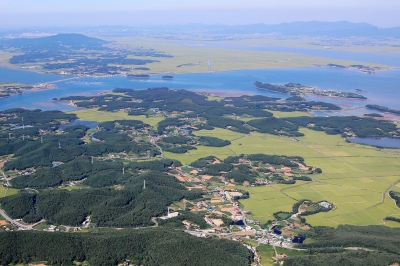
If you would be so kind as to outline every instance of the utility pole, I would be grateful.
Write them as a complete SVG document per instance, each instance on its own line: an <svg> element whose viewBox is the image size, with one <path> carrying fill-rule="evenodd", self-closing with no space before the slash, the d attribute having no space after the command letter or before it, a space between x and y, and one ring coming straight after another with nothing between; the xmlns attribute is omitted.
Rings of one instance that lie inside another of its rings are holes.
<svg viewBox="0 0 400 266"><path fill-rule="evenodd" d="M91 162L93 165L94 160L92 155L91 158Z"/></svg>
<svg viewBox="0 0 400 266"><path fill-rule="evenodd" d="M41 135L41 144L43 144L43 137Z"/></svg>
<svg viewBox="0 0 400 266"><path fill-rule="evenodd" d="M61 149L61 145L59 141L59 149Z"/></svg>
<svg viewBox="0 0 400 266"><path fill-rule="evenodd" d="M8 133L8 140L12 139L11 138L11 133Z"/></svg>
<svg viewBox="0 0 400 266"><path fill-rule="evenodd" d="M144 182L143 189L146 189L145 179Z"/></svg>
<svg viewBox="0 0 400 266"><path fill-rule="evenodd" d="M25 140L24 133L23 135L23 140Z"/></svg>
<svg viewBox="0 0 400 266"><path fill-rule="evenodd" d="M123 167L122 171L123 169L123 176L125 173L125 168Z"/></svg>

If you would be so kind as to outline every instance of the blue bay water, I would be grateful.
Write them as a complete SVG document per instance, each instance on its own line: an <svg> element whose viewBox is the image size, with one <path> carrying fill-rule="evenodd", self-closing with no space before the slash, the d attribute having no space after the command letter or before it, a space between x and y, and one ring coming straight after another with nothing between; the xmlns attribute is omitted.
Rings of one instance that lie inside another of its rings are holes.
<svg viewBox="0 0 400 266"><path fill-rule="evenodd" d="M307 100L325 101L351 108L364 112L363 107L367 104L377 104L400 109L400 69L394 69L378 72L374 74L365 74L357 71L345 69L336 69L317 67L307 68L263 69L256 69L209 73L185 74L173 74L174 80L162 80L162 75L155 75L147 79L133 79L122 76L107 77L103 78L85 77L56 83L58 89L33 92L20 95L13 95L7 98L0 99L0 110L18 107L31 108L36 108L44 110L50 110L57 109L65 111L75 109L62 103L52 101L52 99L74 95L92 95L118 88L144 89L156 87L168 87L174 89L184 89L198 91L214 92L228 96L233 96L246 94L251 95L263 95L282 98L289 97L286 95L257 89L254 85L255 81L277 84L292 82L300 83L305 85L316 86L321 89L330 89L340 91L359 93L367 97L367 100L359 100L340 98L317 97L312 95L307 96ZM63 76L38 74L33 72L12 69L0 68L0 81L17 81L21 83L33 83L53 81L70 78ZM360 93L355 90L362 90Z"/></svg>

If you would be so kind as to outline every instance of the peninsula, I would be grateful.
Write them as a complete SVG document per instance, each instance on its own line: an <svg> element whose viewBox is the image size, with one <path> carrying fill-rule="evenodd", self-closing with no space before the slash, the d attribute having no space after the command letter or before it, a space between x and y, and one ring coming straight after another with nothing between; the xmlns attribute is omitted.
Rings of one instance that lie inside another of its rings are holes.
<svg viewBox="0 0 400 266"><path fill-rule="evenodd" d="M285 94L289 94L293 96L299 96L303 95L310 94L327 97L353 98L354 99L368 99L364 96L359 94L346 92L340 92L332 90L321 90L316 87L309 86L296 83L289 83L282 85L275 85L267 83L264 83L257 81L254 84L258 89L281 93Z"/></svg>

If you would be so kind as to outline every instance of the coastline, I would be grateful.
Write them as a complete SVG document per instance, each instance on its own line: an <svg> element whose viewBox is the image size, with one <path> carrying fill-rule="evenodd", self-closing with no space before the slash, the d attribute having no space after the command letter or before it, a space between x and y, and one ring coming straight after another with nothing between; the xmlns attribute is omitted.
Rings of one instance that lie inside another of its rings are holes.
<svg viewBox="0 0 400 266"><path fill-rule="evenodd" d="M27 71L39 74L63 76L71 78L82 78L86 77L97 78L103 78L119 76L127 76L133 74L146 74L150 76L166 75L171 74L175 75L190 74L210 74L227 72L236 71L251 70L274 69L284 69L297 68L301 69L306 68L315 68L340 69L344 69L354 71L365 74L375 74L381 72L388 71L386 70L400 69L400 67L385 65L385 67L381 67L373 71L373 73L367 73L363 71L356 68L348 67L341 68L335 67L330 67L326 65L312 64L305 64L297 66L266 66L261 68L259 67L237 68L225 69L208 71L210 70L200 71L183 71L177 72L171 71L149 72L140 72L121 73L114 75L76 75L70 76L57 73L42 71L37 68L23 68L19 67L9 64L0 64L0 67L16 70Z"/></svg>
<svg viewBox="0 0 400 266"><path fill-rule="evenodd" d="M36 92L44 91L49 90L53 90L57 89L57 86L53 85L54 86L39 87L35 87L31 89L25 89L20 93L10 92L8 96L4 97L0 97L0 99L3 98L8 98L14 95L25 94Z"/></svg>
<svg viewBox="0 0 400 266"><path fill-rule="evenodd" d="M106 92L118 88L146 89L153 87L168 87L172 89L183 89L208 93L225 97L229 96L252 95L267 95L272 97L283 98L289 97L288 94L265 90L256 89L253 84L257 79L275 84L284 84L292 81L304 84L311 84L310 87L322 88L321 90L341 91L351 93L358 92L354 89L362 89L362 93L370 99L330 96L326 96L315 94L305 94L307 101L324 101L338 105L342 103L357 106L365 106L366 103L371 104L383 105L383 101L389 101L388 107L398 108L398 104L395 100L398 86L392 86L387 82L381 83L389 78L398 80L400 69L380 75L370 75L352 74L353 70L347 69L336 71L330 69L313 66L315 67L289 68L281 68L275 69L263 68L238 70L220 72L198 72L191 74L178 73L172 80L161 79L162 75L152 73L150 79L130 79L125 75L120 75L109 77L88 76L82 77L67 77L48 75L43 76L43 81L40 74L27 75L21 82L43 82L57 84L58 88L49 93L39 92L51 89L39 88L24 91L24 95L34 92L38 92L37 96L24 96L25 106L29 106L28 98L31 102L39 102L50 101L54 98L65 97L71 95L93 95ZM16 95L1 99L5 106L19 106ZM9 73L13 78L24 74L13 70L4 69L4 76ZM380 98L381 91L380 87L385 87L384 93ZM70 79L72 82L63 82Z"/></svg>
<svg viewBox="0 0 400 266"><path fill-rule="evenodd" d="M338 99L342 100L355 101L365 101L369 99L362 95L365 98L357 97L351 97L335 96L329 95L317 94L309 92L300 92L300 97L307 97L307 96L316 98L337 100ZM270 93L275 93L285 95L290 97L290 92L286 93L272 90L255 86L258 90L272 92ZM343 92L331 90L322 90L318 89L318 86L310 86L304 85L315 90L320 91L328 91L336 93L349 93L347 92Z"/></svg>

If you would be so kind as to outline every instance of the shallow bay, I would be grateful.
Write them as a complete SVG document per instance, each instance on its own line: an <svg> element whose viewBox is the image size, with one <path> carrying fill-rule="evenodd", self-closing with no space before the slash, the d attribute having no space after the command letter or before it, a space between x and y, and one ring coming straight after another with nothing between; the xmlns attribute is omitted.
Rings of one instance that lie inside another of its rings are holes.
<svg viewBox="0 0 400 266"><path fill-rule="evenodd" d="M92 95L119 88L145 89L155 87L168 87L174 89L184 89L196 91L202 91L219 94L226 96L233 96L246 94L253 95L257 94L281 98L287 98L287 94L280 94L258 89L253 85L255 81L260 81L265 83L282 84L290 82L294 82L312 86L316 86L320 89L325 89L348 92L355 92L363 95L369 99L363 100L341 98L319 97L312 95L307 96L307 100L323 101L341 105L349 109L363 108L367 104L375 104L382 105L392 108L400 108L400 69L394 69L378 72L374 74L365 74L357 71L345 69L334 69L319 67L307 68L265 69L252 69L212 73L173 74L173 80L163 80L161 75L153 75L146 79L133 79L121 76L99 78L93 77L85 77L62 81L56 83L57 89L32 92L0 99L0 110L18 107L31 108L38 108L44 110L58 109L63 111L76 109L73 106L68 106L63 103L52 101L52 99L74 95ZM41 82L49 82L71 78L55 75L41 74L14 69L0 68L0 81L16 81L29 84Z"/></svg>

